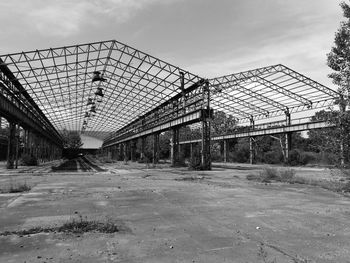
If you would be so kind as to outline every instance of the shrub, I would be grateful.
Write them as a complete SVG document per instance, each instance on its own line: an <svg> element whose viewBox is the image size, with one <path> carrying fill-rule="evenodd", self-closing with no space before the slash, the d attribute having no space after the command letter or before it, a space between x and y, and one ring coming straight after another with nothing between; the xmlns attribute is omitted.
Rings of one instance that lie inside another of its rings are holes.
<svg viewBox="0 0 350 263"><path fill-rule="evenodd" d="M36 166L38 165L38 161L36 157L32 155L26 154L24 154L21 159L21 164L27 166Z"/></svg>
<svg viewBox="0 0 350 263"><path fill-rule="evenodd" d="M279 174L280 180L280 181L285 182L291 183L293 180L295 176L295 170L291 169L287 169L285 170L280 170Z"/></svg>
<svg viewBox="0 0 350 263"><path fill-rule="evenodd" d="M260 181L258 182L268 183L272 181L273 180L275 181L286 182L290 183L293 182L295 175L295 171L291 169L283 170L279 170L275 168L267 167L262 170L258 175L255 174L251 174L247 175L246 179L249 180Z"/></svg>
<svg viewBox="0 0 350 263"><path fill-rule="evenodd" d="M192 154L194 155L190 158L189 163L189 168L192 170L201 170L202 166L201 165L201 156L198 154Z"/></svg>
<svg viewBox="0 0 350 263"><path fill-rule="evenodd" d="M283 158L282 154L280 152L270 151L265 153L263 159L265 163L272 164L278 164L282 162Z"/></svg>

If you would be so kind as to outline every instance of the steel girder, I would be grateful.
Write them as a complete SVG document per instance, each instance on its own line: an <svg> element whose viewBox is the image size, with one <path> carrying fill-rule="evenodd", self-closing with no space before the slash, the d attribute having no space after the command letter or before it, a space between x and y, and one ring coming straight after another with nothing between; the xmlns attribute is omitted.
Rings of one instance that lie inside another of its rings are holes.
<svg viewBox="0 0 350 263"><path fill-rule="evenodd" d="M265 67L220 77L209 80L212 93L211 104L213 108L222 108L223 99L229 99L230 101L224 103L229 107L235 108L236 112L224 110L227 114L231 114L241 122L250 121L248 116L252 116L256 119L264 119L284 115L286 111L293 113L325 107L333 104L335 99L339 97L338 93L282 65L275 65L273 66ZM240 111L247 113L240 115ZM263 113L261 109L265 109Z"/></svg>
<svg viewBox="0 0 350 263"><path fill-rule="evenodd" d="M118 130L147 112L168 100L180 92L180 71L184 73L184 85L189 86L202 79L197 76L145 53L117 41L107 41L24 52L0 56L4 63L13 73L13 81L19 82L33 99L37 102L41 109L56 129L60 131L64 129L81 131L87 134L103 138L109 133ZM92 82L93 74L96 70L100 72L105 81ZM90 114L91 105L87 105L88 99L92 99L95 106L96 114ZM103 99L95 94L100 87L103 91Z"/></svg>
<svg viewBox="0 0 350 263"><path fill-rule="evenodd" d="M64 129L82 131L88 135L100 138L106 138L107 134L124 129L139 120L140 116L148 115L175 96L181 93L180 72L184 72L184 86L189 87L203 79L195 75L115 40L107 41L24 52L0 56L1 61L0 65L6 66L12 74L9 83L16 83L22 86L30 98L37 103L42 114L52 126L48 128L60 131ZM340 94L282 65L275 65L220 77L209 80L211 95L211 107L233 116L237 121L242 122L284 115L287 110L292 113L329 106ZM95 71L100 71L103 81L91 82ZM94 104L96 113L91 112L91 105L86 105L90 98ZM103 98L95 94L98 89L103 89Z"/></svg>
<svg viewBox="0 0 350 263"><path fill-rule="evenodd" d="M0 86L1 90L0 95L0 115L6 118L10 122L14 122L26 128L32 129L60 147L62 146L62 138L54 127L34 101L24 89L19 82L13 80L12 72L3 63L0 58Z"/></svg>

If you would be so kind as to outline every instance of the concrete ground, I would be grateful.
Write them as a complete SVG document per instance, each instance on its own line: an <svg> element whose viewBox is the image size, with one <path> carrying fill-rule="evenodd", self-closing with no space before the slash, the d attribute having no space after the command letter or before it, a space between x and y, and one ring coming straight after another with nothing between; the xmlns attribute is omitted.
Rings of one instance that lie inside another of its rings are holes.
<svg viewBox="0 0 350 263"><path fill-rule="evenodd" d="M165 165L156 169L146 169L144 165L115 163L106 165L106 172L50 172L49 165L39 167L36 171L21 169L13 173L0 168L0 186L25 182L33 188L27 193L12 193L0 194L0 232L29 229L35 227L59 226L79 216L96 221L112 221L121 226L124 231L108 234L90 232L81 234L55 233L42 233L27 235L0 235L0 262L148 262L152 263L163 262L272 262L350 262L350 198L345 196L312 186L276 183L267 185L246 180L245 176L250 173L257 173L260 167L235 165L225 168L214 167L213 171L206 172L169 168ZM314 175L321 171L314 169ZM306 173L313 174L309 168ZM304 172L300 169L297 174Z"/></svg>

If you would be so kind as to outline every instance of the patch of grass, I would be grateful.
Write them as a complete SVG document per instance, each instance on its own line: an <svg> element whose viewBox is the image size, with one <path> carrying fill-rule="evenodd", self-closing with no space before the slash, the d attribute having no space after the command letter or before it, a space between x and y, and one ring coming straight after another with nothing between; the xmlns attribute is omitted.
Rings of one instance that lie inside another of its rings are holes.
<svg viewBox="0 0 350 263"><path fill-rule="evenodd" d="M174 179L177 181L197 181L205 179L205 177L203 176L191 176L189 177L184 177Z"/></svg>
<svg viewBox="0 0 350 263"><path fill-rule="evenodd" d="M259 174L249 174L246 176L247 180L251 180L260 182L265 183L271 183L271 181L286 182L292 182L295 177L295 171L291 169L279 170L275 168L267 167L262 170Z"/></svg>
<svg viewBox="0 0 350 263"><path fill-rule="evenodd" d="M119 232L122 230L121 226L113 222L110 219L103 222L92 220L84 219L80 214L78 219L74 219L70 221L65 223L61 226L57 227L36 227L25 230L11 231L7 231L0 233L0 236L17 235L21 236L42 233L60 232L67 233L79 234L89 232L110 233L114 233ZM125 227L122 229L125 230Z"/></svg>
<svg viewBox="0 0 350 263"><path fill-rule="evenodd" d="M15 183L11 181L10 186L7 188L2 188L0 189L0 193L16 193L27 192L31 190L31 186L27 185L27 183L26 182L22 183Z"/></svg>

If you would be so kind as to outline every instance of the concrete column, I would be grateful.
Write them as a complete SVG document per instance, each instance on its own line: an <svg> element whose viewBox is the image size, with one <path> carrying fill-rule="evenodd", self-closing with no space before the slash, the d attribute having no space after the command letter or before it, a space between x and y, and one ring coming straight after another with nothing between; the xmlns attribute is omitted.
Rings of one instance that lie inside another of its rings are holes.
<svg viewBox="0 0 350 263"><path fill-rule="evenodd" d="M7 169L14 169L15 167L14 160L15 162L16 148L16 124L10 121L9 122L9 133L8 144L7 165Z"/></svg>
<svg viewBox="0 0 350 263"><path fill-rule="evenodd" d="M193 147L193 143L190 143L190 159L193 160L194 156L194 152L193 149L194 151Z"/></svg>

